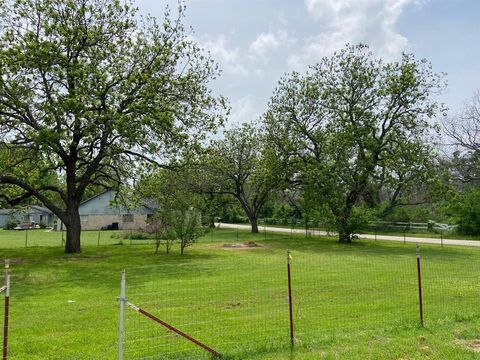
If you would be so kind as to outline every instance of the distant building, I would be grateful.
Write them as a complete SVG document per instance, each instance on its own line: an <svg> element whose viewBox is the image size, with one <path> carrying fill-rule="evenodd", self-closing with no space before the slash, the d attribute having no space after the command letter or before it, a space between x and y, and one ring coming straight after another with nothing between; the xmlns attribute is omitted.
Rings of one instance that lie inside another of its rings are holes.
<svg viewBox="0 0 480 360"><path fill-rule="evenodd" d="M142 204L134 208L128 208L122 205L114 204L115 194L115 190L108 190L104 192L84 201L80 204L79 209L82 230L118 229L123 230L132 230L145 229L147 226L147 219L154 214L155 210L153 206L146 204Z"/></svg>
<svg viewBox="0 0 480 360"><path fill-rule="evenodd" d="M47 208L42 206L34 205L30 205L22 208L14 209L0 209L0 228L4 228L9 221L16 221L19 225L29 226L33 224L38 224L42 223L48 226L53 226L56 218L54 214Z"/></svg>

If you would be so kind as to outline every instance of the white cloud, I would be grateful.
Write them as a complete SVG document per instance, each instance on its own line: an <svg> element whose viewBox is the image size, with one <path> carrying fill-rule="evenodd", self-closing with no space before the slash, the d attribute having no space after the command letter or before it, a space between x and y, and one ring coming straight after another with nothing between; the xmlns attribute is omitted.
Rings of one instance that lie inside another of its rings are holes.
<svg viewBox="0 0 480 360"><path fill-rule="evenodd" d="M236 125L247 122L250 122L257 119L261 113L256 108L253 103L253 97L249 95L246 96L242 97L237 100L232 104L231 115L229 121L229 123Z"/></svg>
<svg viewBox="0 0 480 360"><path fill-rule="evenodd" d="M258 35L257 36L254 41L250 44L249 49L252 55L252 60L261 59L265 62L268 62L268 54L272 51L277 50L278 48L290 45L295 39L290 38L287 32L283 30L277 30L275 31L263 32Z"/></svg>
<svg viewBox="0 0 480 360"><path fill-rule="evenodd" d="M311 64L319 61L321 57L331 55L334 51L344 47L346 43L354 43L363 42L369 44L372 50L378 55L388 59L394 58L407 49L408 39L395 31L395 25L406 6L413 4L419 4L421 0L305 0L306 7L311 16L325 27L323 31L316 35L305 39L300 55L291 55L287 61L290 67L299 70L303 69L307 64Z"/></svg>
<svg viewBox="0 0 480 360"><path fill-rule="evenodd" d="M240 51L238 47L231 48L228 40L225 35L221 34L213 38L205 36L201 39L197 39L197 41L201 47L210 52L214 60L215 60L220 64L220 68L229 73L236 75L244 76L248 74L247 68L242 64L242 60L240 56Z"/></svg>
<svg viewBox="0 0 480 360"><path fill-rule="evenodd" d="M281 32L278 34L271 32L265 33L265 32L258 35L255 40L250 46L249 49L254 53L261 56L265 54L268 50L272 49L276 49L280 45L281 41L280 39L284 33Z"/></svg>

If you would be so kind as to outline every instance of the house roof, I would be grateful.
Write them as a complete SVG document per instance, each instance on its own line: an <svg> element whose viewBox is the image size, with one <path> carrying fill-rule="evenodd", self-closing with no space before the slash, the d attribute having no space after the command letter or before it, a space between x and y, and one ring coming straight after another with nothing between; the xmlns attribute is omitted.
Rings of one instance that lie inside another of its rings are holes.
<svg viewBox="0 0 480 360"><path fill-rule="evenodd" d="M36 205L33 205L29 206L29 207L38 211L47 213L52 214L53 212L49 209L43 206Z"/></svg>
<svg viewBox="0 0 480 360"><path fill-rule="evenodd" d="M82 205L95 199L109 192L115 192L115 190L109 189L108 189L85 200L80 203L80 205ZM140 204L140 205L145 207L151 210L155 210L158 209L158 205L157 205L150 201L150 202L147 200L142 200Z"/></svg>
<svg viewBox="0 0 480 360"><path fill-rule="evenodd" d="M50 214L54 213L53 212L47 208L42 206L36 205L29 205L25 207L25 210L23 210L24 213L31 213L36 211L39 212ZM0 215L8 215L13 212L21 212L20 208L13 208L11 209L0 209Z"/></svg>
<svg viewBox="0 0 480 360"><path fill-rule="evenodd" d="M104 194L108 192L113 192L113 190L109 189L107 190L106 190L87 199L81 202L80 205L82 205L94 199L99 197Z"/></svg>

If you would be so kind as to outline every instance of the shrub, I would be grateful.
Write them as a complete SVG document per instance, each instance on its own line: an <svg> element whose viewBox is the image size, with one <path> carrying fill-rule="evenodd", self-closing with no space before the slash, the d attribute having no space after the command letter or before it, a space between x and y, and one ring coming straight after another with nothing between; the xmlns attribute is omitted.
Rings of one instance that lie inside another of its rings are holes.
<svg viewBox="0 0 480 360"><path fill-rule="evenodd" d="M45 222L41 221L40 221L38 225L39 225L40 229L46 229L47 225Z"/></svg>
<svg viewBox="0 0 480 360"><path fill-rule="evenodd" d="M457 196L451 201L449 209L451 215L458 226L457 231L462 234L469 235L480 235L480 188L476 188L474 189L468 190L464 193Z"/></svg>
<svg viewBox="0 0 480 360"><path fill-rule="evenodd" d="M15 220L12 219L8 221L5 227L6 230L12 230L19 225L19 222L16 220Z"/></svg>

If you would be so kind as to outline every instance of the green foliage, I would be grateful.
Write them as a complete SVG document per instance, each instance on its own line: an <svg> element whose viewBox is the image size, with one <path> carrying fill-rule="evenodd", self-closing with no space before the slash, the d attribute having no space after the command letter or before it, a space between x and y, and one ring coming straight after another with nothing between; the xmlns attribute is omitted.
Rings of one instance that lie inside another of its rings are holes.
<svg viewBox="0 0 480 360"><path fill-rule="evenodd" d="M41 221L40 220L39 224L38 224L40 229L46 229L47 225L45 222Z"/></svg>
<svg viewBox="0 0 480 360"><path fill-rule="evenodd" d="M232 223L248 223L248 219L245 215L244 211L239 204L235 203L233 204L228 204L220 208L217 213L217 217L219 218L221 222Z"/></svg>
<svg viewBox="0 0 480 360"><path fill-rule="evenodd" d="M426 223L430 220L438 218L434 208L430 205L419 205L415 206L405 206L397 207L390 213L381 220L396 222L422 222Z"/></svg>
<svg viewBox="0 0 480 360"><path fill-rule="evenodd" d="M279 190L285 177L285 169L280 161L270 149L263 134L255 126L248 124L243 124L239 127L226 131L222 140L214 141L207 150L201 161L205 181L209 184L212 191L218 194L226 194L236 199L252 227L252 232L258 232L257 222L263 208L271 196L274 190Z"/></svg>
<svg viewBox="0 0 480 360"><path fill-rule="evenodd" d="M6 230L12 230L19 225L19 222L17 220L13 219L9 219L5 227Z"/></svg>
<svg viewBox="0 0 480 360"><path fill-rule="evenodd" d="M169 251L173 242L178 241L182 255L185 248L194 244L197 240L206 230L202 226L199 206L201 199L199 195L191 191L188 187L188 181L184 181L187 173L181 171L177 172L167 170L163 170L145 177L137 186L136 191L137 196L147 198L159 205L155 215L150 221L156 241L156 251L157 253L162 240L165 244L167 254Z"/></svg>
<svg viewBox="0 0 480 360"><path fill-rule="evenodd" d="M196 151L208 132L215 130L227 111L223 97L214 97L208 89L209 82L220 74L216 63L194 43L182 23L185 11L184 3L179 4L177 18L166 9L164 18L159 21L149 16L141 17L131 1L103 0L68 1L58 0L14 0L3 4L0 16L0 67L2 75L0 92L0 183L21 189L16 198L34 196L57 215L67 227L66 252L80 252L80 221L77 204L90 194L120 184L140 167L190 154ZM36 174L56 175L61 181L49 182ZM21 156L1 156L3 150Z"/></svg>
<svg viewBox="0 0 480 360"><path fill-rule="evenodd" d="M304 75L294 72L281 79L269 103L269 107L264 116L264 122L272 148L279 158L285 158L293 169L292 181L303 186L304 209L317 207L325 214L333 219L341 242L349 242L359 221L352 219L359 216L353 208L366 202L373 206L386 196L392 208L401 204L422 201L436 182L436 154L427 139L433 129L429 122L438 112L439 106L433 99L433 95L443 88L442 78L431 71L431 66L424 60L416 61L412 55L404 54L400 61L389 63L374 58L365 45L347 47L329 58L324 58Z"/></svg>
<svg viewBox="0 0 480 360"><path fill-rule="evenodd" d="M34 186L38 188L48 189L50 187L62 187L61 179L55 171L49 165L48 154L37 154L33 149L9 145L0 140L0 177L15 173L22 181L30 186ZM29 204L29 205L36 204L41 205L42 203L37 198L30 199L30 194L24 189L14 184L3 184L0 179L0 205L7 208L14 206ZM45 191L45 196L49 201L57 203L61 201L58 195L54 192Z"/></svg>
<svg viewBox="0 0 480 360"><path fill-rule="evenodd" d="M480 187L475 187L475 188L467 190L463 193L457 194L450 202L447 211L458 226L457 231L462 234L471 235L480 235Z"/></svg>

